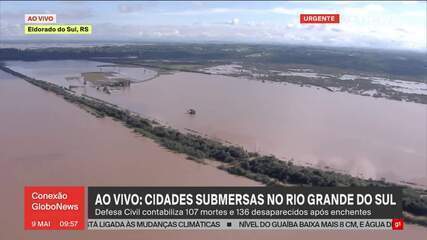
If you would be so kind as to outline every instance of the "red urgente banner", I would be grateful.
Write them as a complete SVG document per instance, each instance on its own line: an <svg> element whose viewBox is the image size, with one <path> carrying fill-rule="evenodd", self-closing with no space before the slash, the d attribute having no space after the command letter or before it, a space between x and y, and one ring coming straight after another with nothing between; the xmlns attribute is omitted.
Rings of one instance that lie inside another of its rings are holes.
<svg viewBox="0 0 427 240"><path fill-rule="evenodd" d="M340 15L338 14L300 14L300 23L303 24L336 24L340 23Z"/></svg>

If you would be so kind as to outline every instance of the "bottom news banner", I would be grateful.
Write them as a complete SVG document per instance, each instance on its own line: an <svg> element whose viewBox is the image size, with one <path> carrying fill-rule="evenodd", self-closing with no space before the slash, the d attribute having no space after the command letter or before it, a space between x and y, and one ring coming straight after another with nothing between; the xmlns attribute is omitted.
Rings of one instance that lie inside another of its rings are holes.
<svg viewBox="0 0 427 240"><path fill-rule="evenodd" d="M204 187L108 187L54 186L29 186L24 189L25 201L24 227L28 230L191 230L317 230L402 230L404 225L402 213L402 189L397 187Z"/></svg>

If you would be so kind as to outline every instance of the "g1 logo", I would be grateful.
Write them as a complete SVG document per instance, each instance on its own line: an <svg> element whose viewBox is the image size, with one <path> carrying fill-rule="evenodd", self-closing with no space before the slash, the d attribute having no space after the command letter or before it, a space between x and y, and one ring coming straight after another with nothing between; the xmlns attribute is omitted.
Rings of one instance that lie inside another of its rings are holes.
<svg viewBox="0 0 427 240"><path fill-rule="evenodd" d="M392 219L392 230L403 230L404 224L404 223L403 219Z"/></svg>

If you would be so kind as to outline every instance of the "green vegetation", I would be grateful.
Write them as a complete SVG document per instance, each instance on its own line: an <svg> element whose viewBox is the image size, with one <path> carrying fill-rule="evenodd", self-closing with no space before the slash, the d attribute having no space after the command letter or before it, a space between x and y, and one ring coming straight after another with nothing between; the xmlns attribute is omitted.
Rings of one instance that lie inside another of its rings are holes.
<svg viewBox="0 0 427 240"><path fill-rule="evenodd" d="M412 82L424 83L427 76L427 61L424 54L419 52L344 48L336 48L308 46L256 44L183 44L154 43L145 45L137 44L69 48L65 47L57 47L33 49L0 48L0 60L22 60L27 61L77 59L94 60L103 62L143 67L156 68L161 75L177 71L210 74L201 69L220 65L237 64L242 66L246 71L232 73L223 75L256 79L264 81L286 82L303 86L311 86L320 87L330 91L337 91L372 97L427 104L427 96L420 93L400 90L393 86L376 83L365 79L357 79L350 81L343 81L338 78L343 74L367 75L384 78L397 79ZM279 72L285 72L292 68L301 68L299 67L313 69L319 73L336 75L325 78L318 77L314 78L299 76L282 76ZM114 81L102 81L104 85L115 87L127 86L128 81L118 79Z"/></svg>
<svg viewBox="0 0 427 240"><path fill-rule="evenodd" d="M130 86L131 80L117 77L115 72L83 72L85 73L81 73L81 75L86 84L86 81L90 82L96 86L99 87L125 87Z"/></svg>
<svg viewBox="0 0 427 240"><path fill-rule="evenodd" d="M160 65L156 62L163 61L168 64L163 67L168 67L170 63L176 63L171 68L194 70L191 65L196 65L212 63L225 64L235 62L259 65L260 63L268 65L295 64L302 64L326 67L330 67L364 72L379 73L387 75L406 76L414 77L421 82L427 74L426 66L427 62L424 53L404 51L371 50L367 49L320 47L310 46L254 44L166 44L154 44L86 47L74 48L58 47L35 49L24 49L0 48L0 60L43 60L66 59L94 59L98 60L109 59L121 59L135 61L149 61L155 65Z"/></svg>
<svg viewBox="0 0 427 240"><path fill-rule="evenodd" d="M282 161L273 156L261 156L256 153L245 151L242 147L228 145L190 133L185 134L171 128L163 126L153 121L145 119L136 114L130 112L115 105L84 95L80 96L65 88L43 81L34 79L0 65L0 69L13 75L21 78L41 88L61 96L68 101L95 111L97 116L107 116L124 123L127 127L132 128L136 132L154 140L166 148L179 153L184 153L194 160L211 159L224 163L220 168L234 174L247 177L266 184L285 185L314 186L377 186L384 187L397 185L383 181L363 179L344 174L295 165L291 162ZM409 221L427 226L427 199L425 198L427 191L401 186L403 190L403 208L406 213L405 218Z"/></svg>

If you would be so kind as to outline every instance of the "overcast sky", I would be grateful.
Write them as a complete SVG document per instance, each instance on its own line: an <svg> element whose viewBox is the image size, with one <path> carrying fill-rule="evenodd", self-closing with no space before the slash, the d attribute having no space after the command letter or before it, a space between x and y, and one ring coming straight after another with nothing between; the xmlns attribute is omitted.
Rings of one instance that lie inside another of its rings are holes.
<svg viewBox="0 0 427 240"><path fill-rule="evenodd" d="M227 41L281 43L384 48L426 50L426 1L400 2L344 2L340 1L320 2L289 1L285 2L230 2L177 2L101 2L97 1L89 2L1 2L0 3L0 36L2 40L24 39L33 40L41 36L23 35L24 14L33 13L57 13L57 24L93 24L93 35L67 36L50 35L54 38L65 38L87 40L132 40L153 41L157 40L168 41ZM341 23L326 25L299 25L299 13L341 13Z"/></svg>

